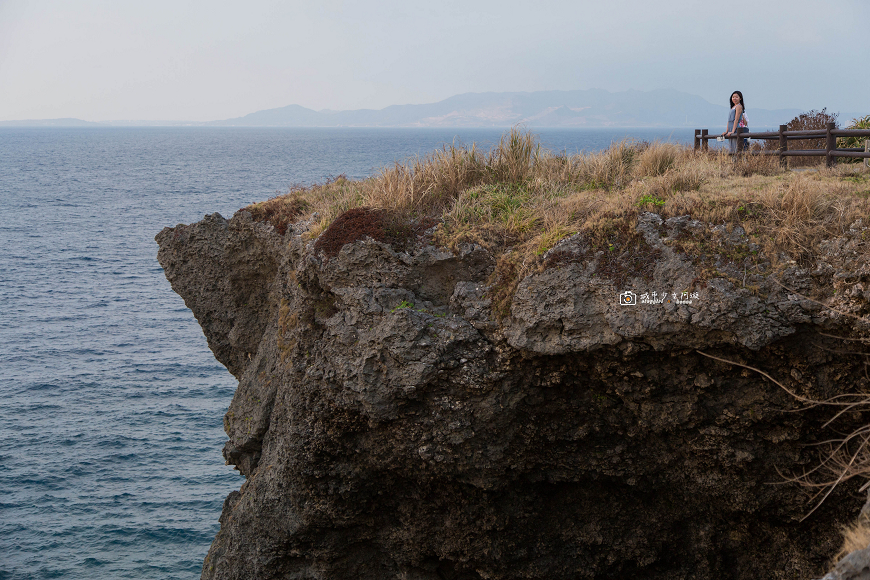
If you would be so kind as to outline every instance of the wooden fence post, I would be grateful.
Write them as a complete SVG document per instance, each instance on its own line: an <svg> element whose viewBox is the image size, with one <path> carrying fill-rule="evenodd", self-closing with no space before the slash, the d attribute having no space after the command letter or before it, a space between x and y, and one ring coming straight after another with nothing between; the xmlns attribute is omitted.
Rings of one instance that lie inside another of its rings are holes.
<svg viewBox="0 0 870 580"><path fill-rule="evenodd" d="M703 139L702 148L703 151L706 152L708 151L709 145L708 139ZM701 132L702 137L708 135L708 130L704 128Z"/></svg>
<svg viewBox="0 0 870 580"><path fill-rule="evenodd" d="M782 154L788 150L788 140L784 134L787 129L787 125L779 125L779 148L780 156L779 154L780 167L785 170L788 166L788 161L787 157Z"/></svg>
<svg viewBox="0 0 870 580"><path fill-rule="evenodd" d="M870 153L870 140L865 140L865 153ZM865 158L864 161L865 166L866 166L870 167L870 158Z"/></svg>
<svg viewBox="0 0 870 580"><path fill-rule="evenodd" d="M700 148L700 131L699 129L695 129L694 136L694 141L693 145L694 145L693 149L697 152Z"/></svg>
<svg viewBox="0 0 870 580"><path fill-rule="evenodd" d="M829 122L826 126L826 167L833 167L836 162L836 158L832 155L832 151L836 148L836 139L832 134L832 130L836 129L835 123Z"/></svg>
<svg viewBox="0 0 870 580"><path fill-rule="evenodd" d="M739 135L743 134L740 132L740 128L739 127L736 134L737 140L737 153L741 155L744 151L744 139Z"/></svg>

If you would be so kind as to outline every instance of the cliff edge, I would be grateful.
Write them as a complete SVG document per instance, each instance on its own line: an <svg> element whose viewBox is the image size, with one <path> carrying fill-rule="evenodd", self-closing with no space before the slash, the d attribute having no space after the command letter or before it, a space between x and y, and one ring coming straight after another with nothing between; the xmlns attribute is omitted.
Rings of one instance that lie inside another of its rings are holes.
<svg viewBox="0 0 870 580"><path fill-rule="evenodd" d="M815 466L829 408L802 409L794 395L816 400L869 388L862 357L850 353L838 336L867 335L866 321L849 313L867 312L870 268L856 250L868 232L859 222L844 236L827 241L815 264L751 278L705 277L699 265L667 243L687 231L716 229L686 217L666 219L646 212L632 226L645 243L648 277L636 276L628 263L615 284L614 262L589 249L580 234L563 239L543 257L542 266L521 280L506 312L493 307L490 284L497 260L482 246L466 242L450 252L433 241L430 229L400 249L360 233L331 256L305 235L313 220L296 222L281 232L241 211L228 221L216 213L197 223L164 229L156 238L165 275L199 321L214 354L240 381L224 421L229 438L223 455L247 477L243 486L226 498L218 532L203 566L202 579L338 579L681 578L692 579L809 578L820 574L839 545L837 530L857 513L862 501L852 483L839 486L818 510L801 522L813 505L796 485L782 484L784 477ZM722 231L722 244L742 244L743 231ZM778 386L747 366L761 369L782 383Z"/></svg>

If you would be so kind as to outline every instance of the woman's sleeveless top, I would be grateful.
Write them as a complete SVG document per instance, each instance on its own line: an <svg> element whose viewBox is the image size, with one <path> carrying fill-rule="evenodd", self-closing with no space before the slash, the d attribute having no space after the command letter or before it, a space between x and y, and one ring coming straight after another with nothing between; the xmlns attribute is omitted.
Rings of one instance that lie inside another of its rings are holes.
<svg viewBox="0 0 870 580"><path fill-rule="evenodd" d="M735 106L730 109L728 121L728 126L729 132L733 126L735 118L736 112L736 106ZM744 107L743 113L745 114L745 109Z"/></svg>

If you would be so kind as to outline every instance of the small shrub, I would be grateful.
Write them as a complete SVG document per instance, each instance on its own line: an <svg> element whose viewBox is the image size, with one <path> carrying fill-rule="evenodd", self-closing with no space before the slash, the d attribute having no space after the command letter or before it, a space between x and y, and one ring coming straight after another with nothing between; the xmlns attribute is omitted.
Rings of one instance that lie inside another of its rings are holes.
<svg viewBox="0 0 870 580"><path fill-rule="evenodd" d="M397 249L403 249L409 240L427 227L433 225L432 220L422 220L410 223L403 219L403 215L387 210L360 207L351 209L341 214L319 237L315 245L315 252L321 251L329 258L335 257L345 245L369 237L373 239L393 246Z"/></svg>
<svg viewBox="0 0 870 580"><path fill-rule="evenodd" d="M839 137L837 147L842 149L853 148L864 148L866 140L870 138L864 137ZM846 129L870 129L870 115L853 119L851 124ZM863 159L853 158L838 158L838 162L857 163L863 162Z"/></svg>
<svg viewBox="0 0 870 580"><path fill-rule="evenodd" d="M814 110L804 113L793 119L787 124L787 131L826 129L827 123L831 122L836 123L838 114L828 113L825 108L820 111ZM801 150L824 149L826 145L825 139L802 139L798 140L788 140L788 150ZM824 165L825 157L789 157L789 167L798 167ZM765 144L765 150L778 150L779 146L778 141L768 140Z"/></svg>

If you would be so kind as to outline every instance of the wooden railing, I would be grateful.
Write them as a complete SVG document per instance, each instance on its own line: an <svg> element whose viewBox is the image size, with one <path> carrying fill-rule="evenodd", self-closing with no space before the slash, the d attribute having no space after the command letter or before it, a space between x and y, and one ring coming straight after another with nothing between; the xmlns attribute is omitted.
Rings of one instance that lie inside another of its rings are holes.
<svg viewBox="0 0 870 580"><path fill-rule="evenodd" d="M825 129L807 130L788 130L786 125L779 125L779 131L747 133L742 133L725 139L737 138L737 153L744 153L744 139L779 140L779 148L775 150L752 151L747 153L765 155L779 155L781 167L787 167L787 157L812 156L826 156L826 164L829 168L835 164L838 157L851 158L864 158L867 165L870 155L870 141L865 141L865 148L851 148L839 149L836 145L837 137L870 137L870 129L836 129L835 123L828 123ZM825 139L825 149L788 150L788 140L808 140L811 139ZM696 129L694 137L694 150L708 151L708 139L716 139L719 135L709 134L707 129Z"/></svg>

